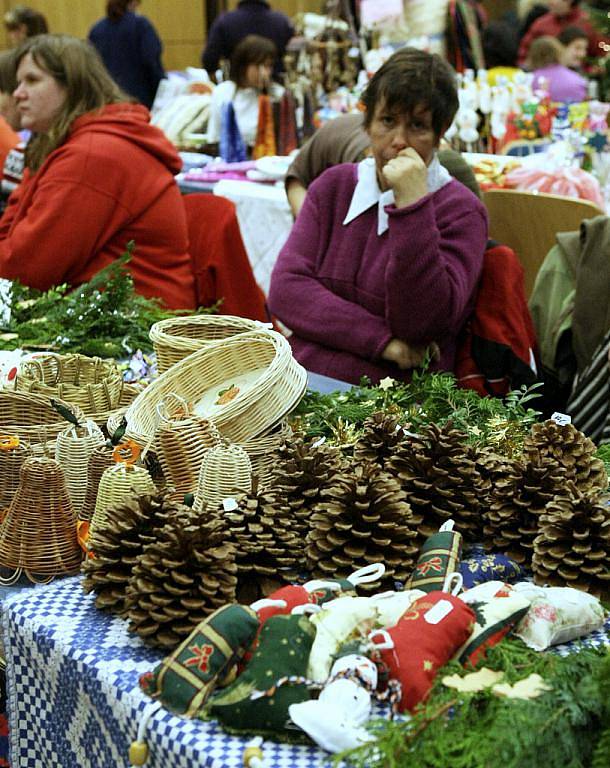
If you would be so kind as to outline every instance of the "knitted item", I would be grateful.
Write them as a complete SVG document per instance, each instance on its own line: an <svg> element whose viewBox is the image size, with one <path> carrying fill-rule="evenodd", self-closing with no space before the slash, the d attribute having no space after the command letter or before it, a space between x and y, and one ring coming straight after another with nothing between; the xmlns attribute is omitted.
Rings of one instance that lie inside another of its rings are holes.
<svg viewBox="0 0 610 768"><path fill-rule="evenodd" d="M228 102L222 107L221 128L219 147L220 155L225 162L240 162L247 160L247 150L238 127L233 104L232 102Z"/></svg>

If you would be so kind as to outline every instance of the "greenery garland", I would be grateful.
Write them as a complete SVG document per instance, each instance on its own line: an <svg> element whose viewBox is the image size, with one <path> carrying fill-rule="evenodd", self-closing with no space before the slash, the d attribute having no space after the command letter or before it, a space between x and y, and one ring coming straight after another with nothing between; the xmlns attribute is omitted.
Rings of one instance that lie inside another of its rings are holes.
<svg viewBox="0 0 610 768"><path fill-rule="evenodd" d="M188 314L186 310L174 311L165 309L157 299L149 299L135 292L133 279L126 266L133 253L135 246L132 240L123 255L93 276L91 280L74 289L67 285L61 285L42 292L13 282L12 290L10 322L0 329L0 349L47 349L60 352L74 351L85 355L105 357L127 357L139 349L150 349L149 329L155 322L179 314ZM199 311L208 312L215 311L213 307Z"/></svg>
<svg viewBox="0 0 610 768"><path fill-rule="evenodd" d="M490 650L479 666L503 672L505 681L512 684L538 673L551 689L530 700L499 697L488 689L472 693L464 693L445 686L441 679L447 674L464 674L469 671L452 662L440 671L428 701L407 721L375 721L371 727L378 740L336 758L336 764L345 759L352 768L494 768L579 768L608 766L610 739L607 723L610 688L610 656L604 650L582 649L565 657L552 653L539 653L529 649L517 638L505 640Z"/></svg>

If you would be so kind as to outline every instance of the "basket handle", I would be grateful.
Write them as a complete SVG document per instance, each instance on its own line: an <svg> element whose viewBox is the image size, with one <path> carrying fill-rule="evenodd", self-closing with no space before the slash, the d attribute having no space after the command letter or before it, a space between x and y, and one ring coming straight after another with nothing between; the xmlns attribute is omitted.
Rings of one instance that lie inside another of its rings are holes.
<svg viewBox="0 0 610 768"><path fill-rule="evenodd" d="M191 414L191 410L186 399L174 392L170 392L156 405L156 410L160 420L166 422L171 423L174 421L188 418ZM178 408L182 410L184 416L173 417L169 415L169 407L172 403L177 404Z"/></svg>
<svg viewBox="0 0 610 768"><path fill-rule="evenodd" d="M52 352L48 352L31 358L23 363L24 370L28 372L33 378L44 384L57 385L60 379L61 367L60 355ZM51 361L55 364L54 380L46 382L44 375L44 363L45 359Z"/></svg>

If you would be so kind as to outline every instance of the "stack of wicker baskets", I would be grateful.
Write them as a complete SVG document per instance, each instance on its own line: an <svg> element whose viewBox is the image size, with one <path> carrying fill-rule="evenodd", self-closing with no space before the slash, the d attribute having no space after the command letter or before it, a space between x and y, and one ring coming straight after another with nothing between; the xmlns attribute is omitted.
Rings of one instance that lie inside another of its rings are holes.
<svg viewBox="0 0 610 768"><path fill-rule="evenodd" d="M56 439L59 433L67 427L67 422L51 404L50 399L40 394L35 394L31 392L17 392L6 389L0 389L0 433L15 436L21 441L29 444L35 454L43 454L45 443L51 452ZM68 411L72 411L78 418L82 418L81 410L66 402L57 398L56 403Z"/></svg>

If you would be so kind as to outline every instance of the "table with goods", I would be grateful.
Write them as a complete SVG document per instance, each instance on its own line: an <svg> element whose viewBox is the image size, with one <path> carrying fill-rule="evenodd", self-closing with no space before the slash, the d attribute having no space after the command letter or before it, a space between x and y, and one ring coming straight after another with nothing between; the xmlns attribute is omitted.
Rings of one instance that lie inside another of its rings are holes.
<svg viewBox="0 0 610 768"><path fill-rule="evenodd" d="M271 328L243 318L213 314L155 316L149 335L157 363L139 354L122 369L110 358L83 355L73 341L92 308L116 299L86 287L43 307L49 297L17 297L4 343L7 347L38 346L36 353L13 352L0 395L0 575L16 592L2 602L11 766L119 766L331 766L336 758L354 766L511 766L564 765L606 767L610 759L610 666L607 603L610 580L610 513L607 466L610 456L560 415L542 422L536 409L536 390L512 392L502 401L457 388L453 375L422 370L407 384L390 379L332 392L307 391L307 372L293 359L287 340ZM116 327L105 327L103 339L87 338L87 351L117 348ZM137 323L117 345L124 348L143 331ZM47 344L32 317L46 312Z"/></svg>

